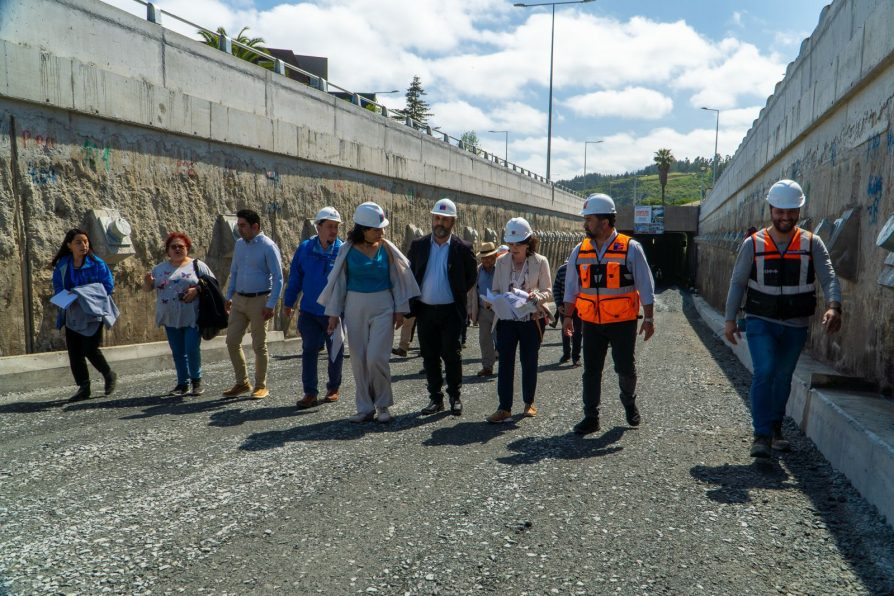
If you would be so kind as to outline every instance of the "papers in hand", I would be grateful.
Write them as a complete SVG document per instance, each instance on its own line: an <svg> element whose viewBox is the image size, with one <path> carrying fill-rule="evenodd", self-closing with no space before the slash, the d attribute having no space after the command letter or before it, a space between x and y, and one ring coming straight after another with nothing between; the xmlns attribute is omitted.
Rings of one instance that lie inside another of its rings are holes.
<svg viewBox="0 0 894 596"><path fill-rule="evenodd" d="M521 290L513 289L505 293L494 293L491 289L487 289L487 295L480 295L481 299L490 304L497 318L503 320L522 320L532 313L536 312L537 308L535 304L529 301L529 294Z"/></svg>
<svg viewBox="0 0 894 596"><path fill-rule="evenodd" d="M73 302L77 300L77 295L67 290L64 289L51 298L51 303L63 309L67 309Z"/></svg>
<svg viewBox="0 0 894 596"><path fill-rule="evenodd" d="M334 363L340 351L343 347L345 338L345 330L340 319L337 328L332 332L332 349L329 355L330 360Z"/></svg>

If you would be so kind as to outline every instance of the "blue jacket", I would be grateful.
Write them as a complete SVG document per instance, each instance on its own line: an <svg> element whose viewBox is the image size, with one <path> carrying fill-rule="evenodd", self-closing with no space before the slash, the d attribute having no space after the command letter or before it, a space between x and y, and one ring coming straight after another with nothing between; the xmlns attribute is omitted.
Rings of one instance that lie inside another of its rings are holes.
<svg viewBox="0 0 894 596"><path fill-rule="evenodd" d="M105 262L97 256L88 254L81 268L74 268L72 255L66 255L59 260L54 269L52 279L54 295L65 289L70 290L76 287L93 283L101 283L109 296L114 292L114 281L110 270ZM64 326L65 312L61 309L57 315L56 328L60 329Z"/></svg>
<svg viewBox="0 0 894 596"><path fill-rule="evenodd" d="M325 316L325 308L317 303L317 299L326 285L328 276L332 269L340 248L343 243L338 237L328 251L324 253L317 236L313 236L299 245L292 259L286 288L283 301L284 306L293 308L299 293L303 293L299 307L301 311L320 316Z"/></svg>

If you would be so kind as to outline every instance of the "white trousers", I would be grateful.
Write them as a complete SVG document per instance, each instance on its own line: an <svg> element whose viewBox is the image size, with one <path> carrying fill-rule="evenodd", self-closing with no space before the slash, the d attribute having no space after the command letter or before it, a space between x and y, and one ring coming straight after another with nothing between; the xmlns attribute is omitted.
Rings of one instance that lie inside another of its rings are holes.
<svg viewBox="0 0 894 596"><path fill-rule="evenodd" d="M390 407L393 403L389 362L394 335L394 305L391 290L372 293L347 292L344 320L351 350L350 358L355 384L355 396L357 413L364 414Z"/></svg>

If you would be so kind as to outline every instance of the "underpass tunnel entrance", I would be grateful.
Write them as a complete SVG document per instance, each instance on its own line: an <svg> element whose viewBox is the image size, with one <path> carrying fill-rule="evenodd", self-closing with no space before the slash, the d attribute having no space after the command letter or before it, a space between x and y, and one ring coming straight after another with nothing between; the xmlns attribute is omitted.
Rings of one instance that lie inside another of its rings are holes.
<svg viewBox="0 0 894 596"><path fill-rule="evenodd" d="M663 284L684 283L688 285L694 274L690 269L691 262L689 252L694 245L690 234L683 232L666 232L662 234L632 234L634 238L642 244L656 284Z"/></svg>

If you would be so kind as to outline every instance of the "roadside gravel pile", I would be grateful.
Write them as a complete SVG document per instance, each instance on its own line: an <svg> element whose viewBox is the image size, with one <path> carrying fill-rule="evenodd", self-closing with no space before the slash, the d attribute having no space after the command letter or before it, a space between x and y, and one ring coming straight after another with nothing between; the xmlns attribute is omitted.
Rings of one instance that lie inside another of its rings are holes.
<svg viewBox="0 0 894 596"><path fill-rule="evenodd" d="M495 379L477 379L477 329L470 330L466 355L463 417L416 415L427 402L420 358L391 360L396 390L392 424L350 424L345 418L354 412L349 361L341 401L300 412L293 407L301 387L299 358L286 356L270 363L271 397L262 401L218 397L233 382L228 363L206 366L206 395L182 399L158 397L174 385L172 371L121 379L115 396L69 405L64 400L72 388L47 388L1 398L0 416L0 594L176 594L319 593L446 594L472 592L533 594L808 593L894 593L894 532L789 422L786 429L796 450L758 467L748 457L751 430L745 401L750 375L700 322L685 293L670 288L659 293L655 339L638 345L642 425L635 430L626 425L609 359L604 386L602 431L583 438L569 432L581 416L580 370L557 364L561 354L559 330L549 329L541 352L537 418L521 419L519 403L512 423L491 426L483 421L497 406Z"/></svg>

